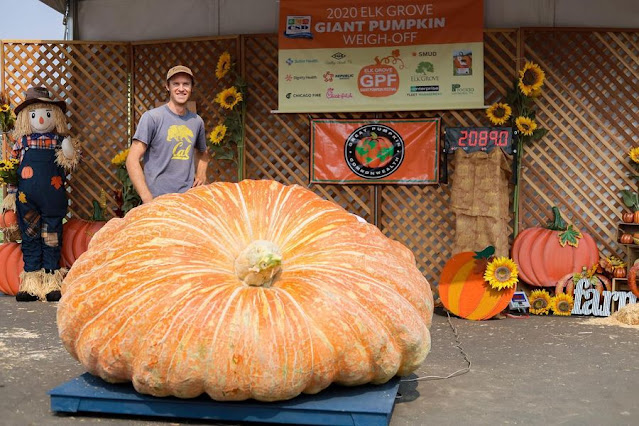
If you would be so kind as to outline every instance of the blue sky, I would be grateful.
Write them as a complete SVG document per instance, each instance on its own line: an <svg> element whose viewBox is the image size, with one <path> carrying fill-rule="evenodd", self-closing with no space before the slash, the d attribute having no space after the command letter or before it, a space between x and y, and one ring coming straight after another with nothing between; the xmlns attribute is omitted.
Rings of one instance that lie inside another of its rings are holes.
<svg viewBox="0 0 639 426"><path fill-rule="evenodd" d="M38 0L0 0L1 19L0 32L0 39L56 40L62 40L64 37L63 15Z"/></svg>

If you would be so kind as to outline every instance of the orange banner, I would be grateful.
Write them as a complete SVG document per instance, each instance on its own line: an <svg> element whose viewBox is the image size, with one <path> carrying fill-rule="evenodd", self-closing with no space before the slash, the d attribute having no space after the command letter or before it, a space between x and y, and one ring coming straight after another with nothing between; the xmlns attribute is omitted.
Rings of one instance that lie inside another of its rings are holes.
<svg viewBox="0 0 639 426"><path fill-rule="evenodd" d="M483 42L483 23L479 18L483 17L483 1L470 0L355 0L348 2L329 0L280 0L279 49L303 49L361 47L382 47L404 45Z"/></svg>
<svg viewBox="0 0 639 426"><path fill-rule="evenodd" d="M439 175L439 148L440 118L435 118L421 119L370 120L346 119L342 120L328 119L311 119L311 183L354 184L437 184Z"/></svg>

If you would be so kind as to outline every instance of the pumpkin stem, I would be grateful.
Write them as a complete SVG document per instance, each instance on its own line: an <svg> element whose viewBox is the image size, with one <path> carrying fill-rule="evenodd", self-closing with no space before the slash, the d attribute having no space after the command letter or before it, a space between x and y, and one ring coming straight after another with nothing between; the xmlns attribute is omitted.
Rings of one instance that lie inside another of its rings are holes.
<svg viewBox="0 0 639 426"><path fill-rule="evenodd" d="M282 257L279 247L270 241L258 240L249 244L238 256L235 261L235 271L238 278L248 285L253 286L257 286L270 287L281 270Z"/></svg>
<svg viewBox="0 0 639 426"><path fill-rule="evenodd" d="M475 252L475 254L474 258L477 259L488 259L495 254L495 247L493 246L487 246L486 248L478 252Z"/></svg>
<svg viewBox="0 0 639 426"><path fill-rule="evenodd" d="M579 239L583 237L579 230L573 227L573 225L567 225L561 216L559 209L555 206L552 207L553 217L553 221L546 224L545 228L554 231L560 231L558 235L560 245L563 247L567 244L574 247L578 247Z"/></svg>
<svg viewBox="0 0 639 426"><path fill-rule="evenodd" d="M547 223L545 227L547 229L555 231L565 231L567 228L567 224L563 219L559 210L557 206L552 207L553 218L552 222Z"/></svg>

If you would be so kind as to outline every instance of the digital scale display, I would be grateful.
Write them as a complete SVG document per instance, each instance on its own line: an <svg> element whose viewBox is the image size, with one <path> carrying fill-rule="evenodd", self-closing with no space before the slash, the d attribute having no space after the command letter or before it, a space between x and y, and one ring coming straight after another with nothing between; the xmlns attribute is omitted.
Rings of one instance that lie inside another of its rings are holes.
<svg viewBox="0 0 639 426"><path fill-rule="evenodd" d="M466 152L489 151L496 147L501 149L508 154L512 154L513 140L513 132L511 127L447 127L445 133L445 151L449 154L458 149L462 149Z"/></svg>

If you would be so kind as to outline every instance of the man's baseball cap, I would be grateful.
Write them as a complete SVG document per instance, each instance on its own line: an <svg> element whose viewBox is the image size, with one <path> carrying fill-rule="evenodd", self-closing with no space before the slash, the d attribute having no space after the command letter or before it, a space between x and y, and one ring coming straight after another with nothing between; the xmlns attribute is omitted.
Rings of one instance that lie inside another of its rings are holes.
<svg viewBox="0 0 639 426"><path fill-rule="evenodd" d="M179 73L184 73L190 76L193 82L195 85L195 81L194 76L190 68L187 67L182 65L177 65L168 70L166 78L167 83L174 75L175 75Z"/></svg>

